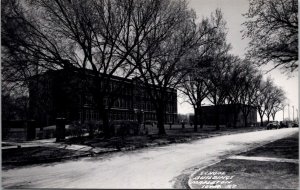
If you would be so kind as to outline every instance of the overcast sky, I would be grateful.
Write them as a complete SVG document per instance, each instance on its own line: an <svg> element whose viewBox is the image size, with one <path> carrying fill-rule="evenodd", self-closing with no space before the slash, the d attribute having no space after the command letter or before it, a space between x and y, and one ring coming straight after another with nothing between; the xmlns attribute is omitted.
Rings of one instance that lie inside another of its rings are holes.
<svg viewBox="0 0 300 190"><path fill-rule="evenodd" d="M246 13L248 9L249 5L248 0L188 0L190 8L194 9L200 21L202 17L208 17L215 9L220 8L222 11L225 19L227 23L228 33L227 38L228 42L232 44L232 48L231 53L244 57L249 40L247 39L242 39L242 35L240 31L243 30L243 26L241 25L245 20L242 14ZM292 120L293 114L292 106L294 106L294 116L296 119L296 107L298 110L298 72L294 72L292 76L287 76L286 74L282 74L280 70L277 69L265 74L265 77L270 76L274 79L275 84L283 88L286 93L290 107L290 117ZM183 99L179 97L178 102L178 113L193 113L193 109L189 104L185 103ZM282 120L283 114L282 112L278 112L276 116L276 120ZM288 108L286 107L284 115L286 119L288 116ZM270 69L270 65L260 69L265 71Z"/></svg>

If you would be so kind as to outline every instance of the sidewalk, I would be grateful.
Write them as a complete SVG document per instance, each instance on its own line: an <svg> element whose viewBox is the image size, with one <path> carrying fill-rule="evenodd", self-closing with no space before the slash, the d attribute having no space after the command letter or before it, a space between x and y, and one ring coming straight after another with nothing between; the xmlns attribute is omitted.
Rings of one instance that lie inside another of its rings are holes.
<svg viewBox="0 0 300 190"><path fill-rule="evenodd" d="M106 152L110 152L114 150L115 149L109 148L101 148L88 146L86 145L68 144L61 142L55 142L56 139L54 138L50 138L52 139L47 139L30 141L21 143L3 142L1 143L5 143L13 145L11 146L4 146L3 145L2 150L14 149L21 148L27 148L42 147L46 147L62 149L69 150L86 152L95 153Z"/></svg>
<svg viewBox="0 0 300 190"><path fill-rule="evenodd" d="M299 139L298 133L289 137L275 141L249 151L233 156L227 158L213 165L201 169L193 173L190 177L188 183L189 187L193 189L229 189L233 188L242 189L296 189L300 186L298 182L299 176L299 156L298 158L299 147L298 143Z"/></svg>
<svg viewBox="0 0 300 190"><path fill-rule="evenodd" d="M97 154L113 152L118 150L111 148L100 148L83 145L70 145L63 143L59 143L55 142L55 138L51 139L47 139L31 141L21 143L7 142L2 142L5 146L2 145L2 166L9 167L22 165L35 164L54 162L69 159L90 156Z"/></svg>

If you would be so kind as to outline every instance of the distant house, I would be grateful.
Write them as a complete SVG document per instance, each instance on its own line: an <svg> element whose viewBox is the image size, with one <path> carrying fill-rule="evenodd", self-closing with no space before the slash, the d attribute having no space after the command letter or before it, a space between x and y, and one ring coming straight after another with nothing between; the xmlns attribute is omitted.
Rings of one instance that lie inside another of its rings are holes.
<svg viewBox="0 0 300 190"><path fill-rule="evenodd" d="M94 99L86 88L93 76L90 71L86 80L82 80L75 72L68 72L65 70L58 70L56 71L49 71L39 75L32 77L29 86L29 103L30 117L38 122L38 125L44 126L53 125L57 117L63 117L67 119L67 121L101 121L101 116L95 105ZM127 79L120 77L112 76L110 82L108 90L119 88L118 94L112 94L114 100L110 113L110 121L121 120L137 120L137 112L142 113L143 121L156 121L156 115L154 107L146 90L137 79ZM165 122L168 123L175 123L177 116L177 90L169 88L167 93L169 93L169 99L166 103ZM156 90L154 84L152 90ZM99 84L100 89L103 84Z"/></svg>
<svg viewBox="0 0 300 190"><path fill-rule="evenodd" d="M244 126L244 117L241 109L243 105L244 106L248 106L247 107L250 111L249 116L248 114L247 121L248 125L255 124L256 124L257 120L257 111L255 107L247 105L237 104L227 104L223 105L219 105L219 124L221 125L232 126L234 125L234 121L236 118L236 126ZM203 123L206 125L215 125L216 123L216 107L214 106L204 106L202 107L202 111Z"/></svg>

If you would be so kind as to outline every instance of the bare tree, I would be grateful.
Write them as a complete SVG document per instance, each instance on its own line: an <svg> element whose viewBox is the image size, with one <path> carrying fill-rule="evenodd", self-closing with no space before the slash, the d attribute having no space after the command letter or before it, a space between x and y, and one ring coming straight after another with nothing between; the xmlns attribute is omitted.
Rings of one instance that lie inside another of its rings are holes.
<svg viewBox="0 0 300 190"><path fill-rule="evenodd" d="M157 4L156 9L158 11L154 14L154 18L149 28L146 28L142 33L150 33L147 37L139 41L142 41L131 54L129 61L136 65L138 70L137 75L145 86L155 109L158 123L159 134L165 134L164 121L165 121L164 114L166 110L166 106L165 102L172 98L171 88L175 88L184 74L183 69L184 69L183 64L189 53L199 42L198 31L195 22L195 16L194 12L188 9L186 1L156 0ZM135 24L141 22L140 13L137 13L134 19ZM143 7L146 7L149 1L143 2Z"/></svg>
<svg viewBox="0 0 300 190"><path fill-rule="evenodd" d="M206 84L208 89L208 93L207 98L214 106L214 111L216 127L216 131L220 129L220 123L219 119L220 113L220 106L226 103L226 101L228 97L228 81L230 74L230 70L232 65L233 59L232 60L233 57L229 55L223 55L214 60L214 61L211 67L209 67L208 75L208 79Z"/></svg>
<svg viewBox="0 0 300 190"><path fill-rule="evenodd" d="M275 117L275 116L278 111L281 110L283 104L286 98L285 99L285 94L283 90L281 88L274 86L273 86L267 95L270 100L267 102L266 107L266 112L265 114L268 120L269 123L271 115L272 116L274 121Z"/></svg>
<svg viewBox="0 0 300 190"><path fill-rule="evenodd" d="M2 28L2 44L6 52L11 63L16 60L23 58L15 64L7 64L7 70L24 68L35 71L35 74L49 70L53 70L64 69L79 74L83 81L88 80L88 75L92 72L92 85L87 86L87 90L92 94L103 121L105 134L109 134L109 109L113 103L117 93L123 89L119 87L111 89L109 88L112 80L113 75L120 75L126 79L135 71L135 66L128 64L127 60L130 53L141 43L140 39L145 37L149 34L144 32L146 27L150 27L149 21L152 21L159 1L149 1L146 7L141 7L139 2L133 0L121 1L98 0L84 1L80 0L70 1L64 1L60 0L50 1L41 0L37 1L28 1L21 3L16 0L13 3L6 1L2 10L8 8L13 11L3 11ZM137 10L143 13L143 19L136 25L134 15ZM135 31L132 30L135 23Z"/></svg>
<svg viewBox="0 0 300 190"><path fill-rule="evenodd" d="M233 127L236 127L237 123L238 115L241 110L241 107L243 103L242 98L243 92L244 94L243 88L245 77L249 73L245 72L247 67L242 59L241 59L237 57L234 59L236 60L228 72L229 75L226 86L227 90L227 103L228 103L233 114Z"/></svg>
<svg viewBox="0 0 300 190"><path fill-rule="evenodd" d="M222 46L224 41L226 41L226 23L223 18L222 12L218 8L211 16L210 18L204 18L200 24L200 33L204 40L203 39L204 44L196 49L194 53L190 53L193 55L187 61L186 65L188 73L183 79L180 85L179 90L187 97L187 101L193 106L194 110L194 131L197 131L197 125L200 124L201 128L203 127L202 116L202 101L208 96L209 92L207 84L209 76L208 72L210 71L209 67L212 66L212 62L214 61L214 56L215 50L219 48L220 44Z"/></svg>
<svg viewBox="0 0 300 190"><path fill-rule="evenodd" d="M252 59L256 64L262 65L270 62L274 64L274 68L281 67L286 70L292 72L296 70L298 66L298 0L250 0L250 6L248 12L244 15L247 20L243 25L247 28L243 33L244 37L249 37L251 40L249 46L248 57Z"/></svg>
<svg viewBox="0 0 300 190"><path fill-rule="evenodd" d="M277 114L278 112L278 111L282 110L282 103L277 103L273 108L271 114L273 121L275 121L276 112Z"/></svg>
<svg viewBox="0 0 300 190"><path fill-rule="evenodd" d="M257 110L260 117L260 126L263 126L263 118L266 113L267 109L267 104L268 106L270 99L271 101L271 97L269 94L271 93L272 89L274 86L273 81L269 78L266 79L268 80L262 82L258 91L258 95L256 99L254 104L256 105Z"/></svg>
<svg viewBox="0 0 300 190"><path fill-rule="evenodd" d="M261 85L262 79L262 74L258 72L258 70L254 68L252 63L247 60L244 60L244 72L245 72L242 79L242 84L241 88L242 92L240 97L241 105L241 109L244 119L244 126L247 127L248 125L248 117L254 107L256 109L255 105L255 101L257 98L259 94L259 89Z"/></svg>
<svg viewBox="0 0 300 190"><path fill-rule="evenodd" d="M225 55L218 59L216 63L214 63L212 68L210 69L209 74L209 79L207 84L208 90L209 92L207 97L210 102L214 104L215 108L215 114L216 130L219 130L220 128L219 118L220 106L221 105L225 104L227 99L228 99L228 81L230 77L230 72L232 65L233 62L235 61L233 56L227 55Z"/></svg>
<svg viewBox="0 0 300 190"><path fill-rule="evenodd" d="M187 98L187 102L191 105L193 106L194 112L194 131L196 132L198 128L197 126L199 123L202 129L203 125L201 114L202 110L201 109L202 105L201 105L203 100L207 97L208 93L208 89L206 85L207 81L206 75L207 75L205 66L200 66L201 62L199 63L198 61L198 63L201 68L201 70L200 71L199 67L194 69L196 70L190 72L190 73L185 76L180 85L179 89Z"/></svg>

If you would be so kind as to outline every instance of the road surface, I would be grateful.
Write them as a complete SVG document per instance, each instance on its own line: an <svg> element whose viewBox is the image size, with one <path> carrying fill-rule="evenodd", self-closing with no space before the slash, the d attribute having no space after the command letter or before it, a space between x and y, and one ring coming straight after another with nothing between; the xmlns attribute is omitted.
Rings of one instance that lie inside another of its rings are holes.
<svg viewBox="0 0 300 190"><path fill-rule="evenodd" d="M298 132L298 128L288 128L284 129L263 131L252 132L222 136L194 141L190 143L174 144L162 147L157 147L126 152L113 153L113 154L67 161L57 163L29 166L2 171L2 186L6 188L103 188L173 188L176 177L180 175L189 168L202 167L215 162L222 158L266 143L275 140L294 134Z"/></svg>

